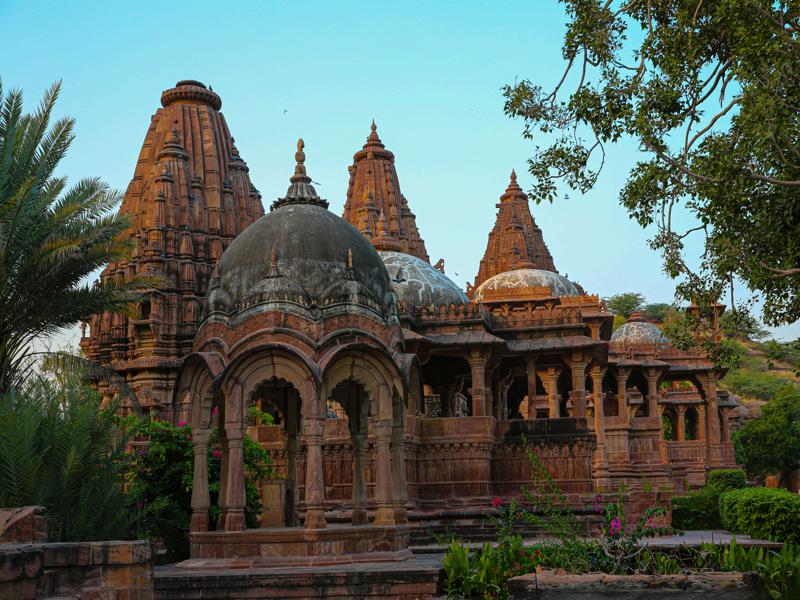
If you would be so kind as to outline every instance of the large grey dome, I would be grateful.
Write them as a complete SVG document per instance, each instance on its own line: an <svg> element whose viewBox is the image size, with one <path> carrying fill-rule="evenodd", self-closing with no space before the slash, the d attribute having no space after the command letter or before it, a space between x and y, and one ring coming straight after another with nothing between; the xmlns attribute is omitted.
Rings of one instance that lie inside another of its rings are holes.
<svg viewBox="0 0 800 600"><path fill-rule="evenodd" d="M627 322L620 326L611 336L611 342L631 344L658 344L669 343L669 339L663 335L662 331L655 325L644 321L642 316L638 313L633 313Z"/></svg>
<svg viewBox="0 0 800 600"><path fill-rule="evenodd" d="M395 297L390 288L388 273L380 257L369 241L351 225L327 210L327 202L318 197L305 171L303 145L300 139L296 156L298 163L286 197L273 203L271 212L257 220L234 239L219 261L209 286L206 314L211 318L215 314L230 317L270 310L279 310L317 319L334 314L359 312L381 319L388 319L396 314Z"/></svg>
<svg viewBox="0 0 800 600"><path fill-rule="evenodd" d="M461 289L443 273L432 266L427 262L417 257L404 253L392 251L382 251L378 253L388 270L391 280L391 285L399 301L404 301L410 306L431 306L468 304L469 300Z"/></svg>
<svg viewBox="0 0 800 600"><path fill-rule="evenodd" d="M552 295L557 297L568 296L576 296L581 294L579 288L563 276L555 272L537 269L526 269L513 270L500 273L484 281L476 290L473 297L473 301L480 302L487 295L496 296L504 290L510 290L516 288L528 288L545 287L550 288Z"/></svg>

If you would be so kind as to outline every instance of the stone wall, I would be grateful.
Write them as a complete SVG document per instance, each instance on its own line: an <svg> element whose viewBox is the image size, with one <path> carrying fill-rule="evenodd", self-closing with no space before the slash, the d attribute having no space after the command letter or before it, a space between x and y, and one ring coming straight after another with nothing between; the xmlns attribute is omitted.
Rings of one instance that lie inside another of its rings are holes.
<svg viewBox="0 0 800 600"><path fill-rule="evenodd" d="M672 600L697 598L707 600L755 600L757 596L755 587L749 577L740 573L698 573L687 575L657 576L640 575L628 576L615 576L603 574L569 575L546 571L509 579L509 590L514 600L609 600L623 598L627 600Z"/></svg>
<svg viewBox="0 0 800 600"><path fill-rule="evenodd" d="M84 600L154 600L153 577L153 552L149 541L110 541L106 542L21 544L0 544L0 599L29 600L60 596Z"/></svg>

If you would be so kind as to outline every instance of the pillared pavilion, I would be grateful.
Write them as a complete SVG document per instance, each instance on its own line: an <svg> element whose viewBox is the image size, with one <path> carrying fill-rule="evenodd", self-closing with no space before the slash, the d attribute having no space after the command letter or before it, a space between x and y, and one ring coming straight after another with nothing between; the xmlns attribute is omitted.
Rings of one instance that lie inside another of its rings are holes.
<svg viewBox="0 0 800 600"><path fill-rule="evenodd" d="M287 190L266 213L223 117L220 96L198 81L181 81L161 94L161 106L153 116L120 211L131 215L132 259L106 267L102 279L151 274L164 282L142 300L133 316L104 314L94 317L80 345L88 357L114 368L134 390L143 408L193 426L195 457L191 546L192 558L317 564L329 555L334 560L404 560L413 541L428 539L435 529L478 528L492 497L517 495L531 475L525 445L533 451L576 510L596 494L612 492L623 482L631 492L664 493L704 482L707 469L735 466L727 419L736 404L716 386L721 374L706 355L675 349L657 327L636 314L612 334L613 316L599 299L559 273L514 172L498 200L496 217L473 283L463 290L445 275L444 260L432 265L410 204L401 191L393 153L386 149L373 122L365 145L354 154L342 218L334 214L313 187L301 139ZM278 478L266 483L261 529L245 529L242 438L247 433L269 450ZM218 428L223 461L219 521L209 523L208 443L213 428ZM252 405L274 416L275 424L265 425L249 417ZM107 382L100 388L110 397L115 387Z"/></svg>

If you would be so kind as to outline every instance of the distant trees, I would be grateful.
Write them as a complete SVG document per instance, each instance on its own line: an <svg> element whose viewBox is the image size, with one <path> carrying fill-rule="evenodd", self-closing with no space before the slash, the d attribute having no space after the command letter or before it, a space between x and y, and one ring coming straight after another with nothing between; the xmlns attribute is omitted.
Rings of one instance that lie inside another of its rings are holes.
<svg viewBox="0 0 800 600"><path fill-rule="evenodd" d="M749 421L733 436L738 458L746 467L748 471L761 477L774 474L785 474L794 469L800 468L800 392L795 385L788 383L779 389L774 398L765 404L762 409L762 414L759 418Z"/></svg>
<svg viewBox="0 0 800 600"><path fill-rule="evenodd" d="M645 297L641 293L626 292L619 293L603 299L605 306L614 313L627 319L634 312L640 309L643 305L645 301Z"/></svg>

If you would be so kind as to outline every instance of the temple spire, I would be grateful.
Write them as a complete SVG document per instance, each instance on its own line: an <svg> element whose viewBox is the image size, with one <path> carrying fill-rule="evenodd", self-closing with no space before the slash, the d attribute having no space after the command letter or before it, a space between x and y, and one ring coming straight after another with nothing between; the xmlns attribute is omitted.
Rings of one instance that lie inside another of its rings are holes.
<svg viewBox="0 0 800 600"><path fill-rule="evenodd" d="M290 184L285 197L279 199L272 203L270 210L274 210L283 206L293 204L313 204L324 208L328 208L329 203L319 197L315 189L311 184L311 179L307 174L305 164L304 142L301 137L297 143L297 150L295 154L296 166L293 174L290 178Z"/></svg>
<svg viewBox="0 0 800 600"><path fill-rule="evenodd" d="M552 258L544 241L541 230L536 224L531 214L527 196L518 183L516 171L512 169L508 186L496 206L498 210L494 226L489 235L484 256L481 261L479 271L471 288L473 290L490 277L506 271L532 268L550 271L556 271Z"/></svg>
<svg viewBox="0 0 800 600"><path fill-rule="evenodd" d="M416 219L400 189L393 153L387 150L378 135L374 118L370 126L370 132L362 149L354 154L354 164L349 168L350 180L343 214L343 218L364 234L378 250L403 252L429 262L429 258L416 224Z"/></svg>

